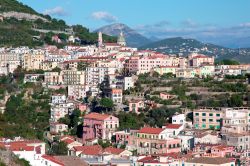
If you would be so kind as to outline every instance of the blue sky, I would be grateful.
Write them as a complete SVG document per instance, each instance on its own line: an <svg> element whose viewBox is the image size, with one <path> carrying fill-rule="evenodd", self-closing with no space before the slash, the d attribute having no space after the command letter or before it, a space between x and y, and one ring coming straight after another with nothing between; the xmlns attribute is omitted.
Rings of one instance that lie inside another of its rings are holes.
<svg viewBox="0 0 250 166"><path fill-rule="evenodd" d="M250 0L44 0L40 1L34 0L18 0L32 7L39 12L49 14L54 17L64 19L69 24L81 24L93 30L105 25L117 22L124 23L147 36L155 36L161 38L177 36L192 37L198 38L206 40L221 37L224 39L232 35L236 38L243 37L248 33L250 37Z"/></svg>

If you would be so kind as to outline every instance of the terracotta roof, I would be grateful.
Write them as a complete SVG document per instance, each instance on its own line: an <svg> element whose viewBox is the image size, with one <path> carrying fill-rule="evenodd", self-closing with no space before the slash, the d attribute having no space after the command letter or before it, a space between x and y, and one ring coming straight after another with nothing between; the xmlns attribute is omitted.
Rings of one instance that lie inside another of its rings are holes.
<svg viewBox="0 0 250 166"><path fill-rule="evenodd" d="M76 146L72 148L76 150L74 151L81 151L81 154L88 155L98 155L102 153L102 147L99 145L94 145L90 146Z"/></svg>
<svg viewBox="0 0 250 166"><path fill-rule="evenodd" d="M65 165L53 156L46 155L42 155L42 159L43 158L47 160L51 161L62 166L63 166Z"/></svg>
<svg viewBox="0 0 250 166"><path fill-rule="evenodd" d="M92 113L86 115L85 114L84 119L93 119L100 120L104 120L110 116L111 115L106 114Z"/></svg>
<svg viewBox="0 0 250 166"><path fill-rule="evenodd" d="M66 144L70 144L76 141L73 140L68 138L67 138L61 141L65 142Z"/></svg>
<svg viewBox="0 0 250 166"><path fill-rule="evenodd" d="M20 145L11 145L9 149L12 151L34 151L34 146Z"/></svg>
<svg viewBox="0 0 250 166"><path fill-rule="evenodd" d="M146 127L142 128L142 129L138 131L138 133L142 133L153 134L159 134L165 129L159 128L153 128L149 127Z"/></svg>
<svg viewBox="0 0 250 166"><path fill-rule="evenodd" d="M113 154L117 154L117 155L123 152L124 150L125 149L121 149L112 147L109 147L103 150L105 151L103 152L107 152Z"/></svg>
<svg viewBox="0 0 250 166"><path fill-rule="evenodd" d="M139 160L137 161L139 162L150 162L155 161L155 157L149 156L147 156Z"/></svg>
<svg viewBox="0 0 250 166"><path fill-rule="evenodd" d="M166 124L165 127L169 129L178 129L183 125L179 124Z"/></svg>
<svg viewBox="0 0 250 166"><path fill-rule="evenodd" d="M88 165L85 161L78 157L74 156L54 156L54 158L62 163L66 166L86 166Z"/></svg>
<svg viewBox="0 0 250 166"><path fill-rule="evenodd" d="M212 164L216 165L229 163L233 161L232 160L227 158L217 157L209 158L211 157L198 157L200 158L195 158L191 160L185 162L190 163L197 163L208 164Z"/></svg>

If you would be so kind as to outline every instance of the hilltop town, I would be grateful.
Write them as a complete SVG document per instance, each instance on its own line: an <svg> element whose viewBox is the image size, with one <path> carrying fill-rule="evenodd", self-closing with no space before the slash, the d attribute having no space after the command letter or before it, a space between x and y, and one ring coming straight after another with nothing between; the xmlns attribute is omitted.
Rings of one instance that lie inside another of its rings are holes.
<svg viewBox="0 0 250 166"><path fill-rule="evenodd" d="M47 165L53 166L74 165L142 165L149 166L214 165L233 166L237 164L249 165L250 153L250 98L248 76L250 64L243 64L230 60L223 60L215 65L215 58L204 54L190 53L186 58L147 50L141 50L126 46L126 39L121 31L116 43L108 43L103 41L103 34L98 32L98 45L88 45L84 46L69 44L62 49L52 45L46 45L37 49L31 49L27 47L8 48L4 47L0 49L0 155L1 165L22 164L38 166ZM55 35L52 39L58 42L59 38ZM78 41L71 37L71 43ZM11 156L16 156L14 160L10 160Z"/></svg>

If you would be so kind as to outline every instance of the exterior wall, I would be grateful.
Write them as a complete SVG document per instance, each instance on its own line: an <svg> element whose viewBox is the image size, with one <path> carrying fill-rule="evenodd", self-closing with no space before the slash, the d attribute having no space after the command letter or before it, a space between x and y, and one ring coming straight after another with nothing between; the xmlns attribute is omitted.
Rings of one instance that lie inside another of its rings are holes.
<svg viewBox="0 0 250 166"><path fill-rule="evenodd" d="M50 131L52 134L56 134L61 133L65 131L68 131L68 125L57 123L51 123L50 126Z"/></svg>
<svg viewBox="0 0 250 166"><path fill-rule="evenodd" d="M222 111L206 109L198 109L193 111L194 122L193 120L194 128L197 129L208 129L212 128L219 129L221 128L221 118L223 117L223 113Z"/></svg>
<svg viewBox="0 0 250 166"><path fill-rule="evenodd" d="M176 96L163 92L160 93L160 98L164 100L168 100L173 98Z"/></svg>
<svg viewBox="0 0 250 166"><path fill-rule="evenodd" d="M78 71L68 70L64 70L61 72L63 84L66 85L84 85L85 83L85 72L83 71Z"/></svg>
<svg viewBox="0 0 250 166"><path fill-rule="evenodd" d="M172 124L185 124L186 122L185 118L186 120L185 114L180 114L178 115L174 115L172 118Z"/></svg>
<svg viewBox="0 0 250 166"><path fill-rule="evenodd" d="M139 113L139 109L145 108L144 107L144 102L142 101L133 101L129 102L129 112L132 112Z"/></svg>
<svg viewBox="0 0 250 166"><path fill-rule="evenodd" d="M86 140L91 139L97 138L102 139L106 139L110 140L113 134L119 127L119 119L113 116L110 116L104 120L101 120L84 118L83 133L83 142L86 142Z"/></svg>
<svg viewBox="0 0 250 166"><path fill-rule="evenodd" d="M58 85L62 83L62 81L61 77L58 72L45 72L44 75L44 82L48 85Z"/></svg>
<svg viewBox="0 0 250 166"><path fill-rule="evenodd" d="M221 138L220 138L216 135L206 134L208 135L205 135L201 137L196 137L194 138L195 142L195 144L217 144L221 143Z"/></svg>
<svg viewBox="0 0 250 166"><path fill-rule="evenodd" d="M141 134L143 133L138 134L140 135L137 139L137 153L140 154L154 154L171 153L176 153L181 151L180 144L181 144L181 140L179 139L167 139L169 140L153 139L148 137L146 138L141 137Z"/></svg>
<svg viewBox="0 0 250 166"><path fill-rule="evenodd" d="M240 135L234 134L228 134L224 137L224 141L225 140L227 145L229 146L233 146L237 148L239 150L246 150L250 148L250 135L248 134L249 135L239 134Z"/></svg>
<svg viewBox="0 0 250 166"><path fill-rule="evenodd" d="M66 96L64 95L53 95L51 98L51 103L54 104L59 104L66 103Z"/></svg>
<svg viewBox="0 0 250 166"><path fill-rule="evenodd" d="M35 70L42 69L42 62L46 61L45 60L45 54L41 53L38 52L38 53L27 54L23 55L23 63L22 67L27 70Z"/></svg>
<svg viewBox="0 0 250 166"><path fill-rule="evenodd" d="M132 77L124 77L124 90L127 90L133 87L134 87L134 81Z"/></svg>
<svg viewBox="0 0 250 166"><path fill-rule="evenodd" d="M177 67L173 66L165 66L167 67L163 66L161 66L154 69L154 71L155 71L161 75L169 73L176 74L176 71Z"/></svg>
<svg viewBox="0 0 250 166"><path fill-rule="evenodd" d="M78 99L86 97L86 94L88 90L89 90L87 86L83 85L68 85L68 96L69 98Z"/></svg>
<svg viewBox="0 0 250 166"><path fill-rule="evenodd" d="M122 93L122 89L112 89L111 95L111 99L112 99L114 103L122 103L123 96Z"/></svg>
<svg viewBox="0 0 250 166"><path fill-rule="evenodd" d="M13 73L14 70L19 66L21 66L21 59L19 55L20 54L4 53L0 53L0 68L1 68L5 69L6 72L2 72L4 71L1 69L0 74L7 74L9 72Z"/></svg>

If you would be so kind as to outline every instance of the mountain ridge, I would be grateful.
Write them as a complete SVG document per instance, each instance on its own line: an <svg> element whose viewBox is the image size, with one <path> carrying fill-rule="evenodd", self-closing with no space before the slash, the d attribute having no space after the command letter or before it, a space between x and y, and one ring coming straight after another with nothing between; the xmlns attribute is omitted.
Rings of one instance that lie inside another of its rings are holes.
<svg viewBox="0 0 250 166"><path fill-rule="evenodd" d="M241 62L244 63L250 62L250 55L249 48L242 48L241 50L237 49L228 48L226 47L214 44L202 42L195 39L185 38L180 37L176 37L174 38L169 38L154 42L150 43L139 48L139 49L143 49L155 51L164 53L169 54L177 54L183 56L185 56L193 52L195 52L208 55L210 56L214 56L218 59L233 59Z"/></svg>

